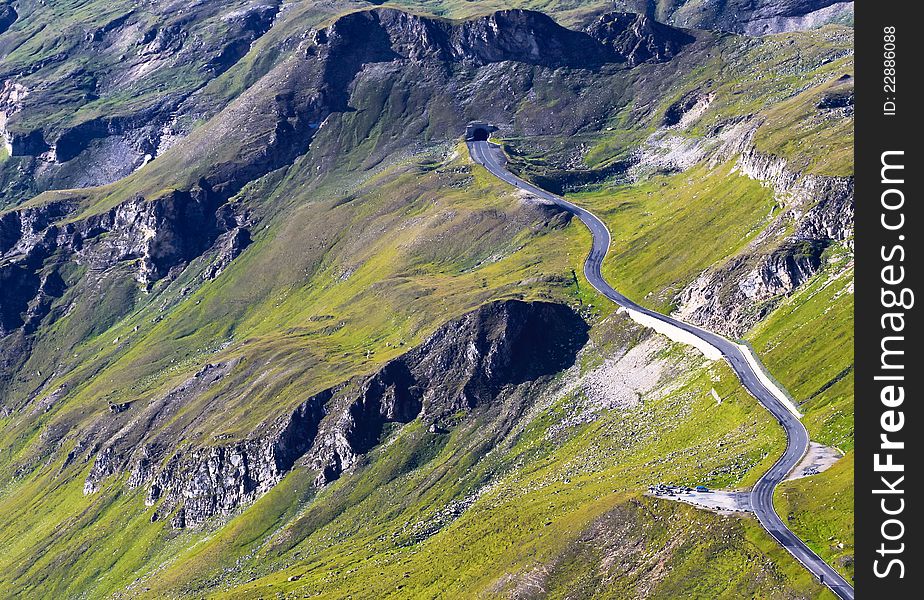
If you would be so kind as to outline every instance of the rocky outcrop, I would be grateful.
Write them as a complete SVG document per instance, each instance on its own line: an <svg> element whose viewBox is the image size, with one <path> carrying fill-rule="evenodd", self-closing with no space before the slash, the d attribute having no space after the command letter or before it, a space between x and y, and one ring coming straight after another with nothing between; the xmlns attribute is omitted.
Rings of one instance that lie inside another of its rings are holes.
<svg viewBox="0 0 924 600"><path fill-rule="evenodd" d="M355 37L361 34L368 40L387 40L388 48L395 55L417 61L457 62L470 65L484 65L497 62L512 61L551 67L590 68L608 62L619 62L634 65L646 61L663 61L669 59L695 39L685 32L656 22L644 16L626 13L609 13L598 18L584 32L565 29L543 13L525 10L503 10L490 15L458 23L415 15L392 9L377 9L350 14L338 20L319 39L329 39L331 35Z"/></svg>
<svg viewBox="0 0 924 600"><path fill-rule="evenodd" d="M420 346L391 361L371 376L354 379L310 396L288 414L256 429L253 437L228 444L177 451L141 442L141 430L152 423L151 417L135 418L136 429L122 427L122 435L98 452L85 485L85 493L94 493L108 476L130 470L127 483L131 487L147 486L146 502L158 506L158 514L171 514L175 527L194 526L211 517L229 513L269 490L298 462L317 472L316 485L325 485L361 462L362 456L381 442L385 425L421 419L435 431L448 431L459 416L502 401L517 390L537 385L572 365L577 353L587 340L588 325L568 306L542 302L503 301L491 303L444 325ZM204 390L231 367L217 366L205 370L147 410L163 421L171 412L165 408Z"/></svg>
<svg viewBox="0 0 924 600"><path fill-rule="evenodd" d="M783 208L743 252L721 265L707 270L677 296L677 317L734 337L740 336L770 312L782 298L790 294L816 274L822 265L822 252L835 242L851 251L853 247L854 200L854 182L852 177L829 177L801 174L790 170L785 160L747 148L737 159L737 168L743 174L773 188L776 196Z"/></svg>
<svg viewBox="0 0 924 600"><path fill-rule="evenodd" d="M796 224L792 240L816 240L825 239L844 243L849 248L853 247L853 234L854 212L853 198L854 182L852 177L828 177L809 174L805 175L790 170L784 159L752 150L748 150L739 157L737 164L740 172L773 188L776 195L784 205L785 210L780 218L793 220Z"/></svg>
<svg viewBox="0 0 924 600"><path fill-rule="evenodd" d="M169 435L164 433L176 427L183 428L183 423L175 418L180 410L216 386L239 364L239 359L204 365L200 370L165 394L148 402L109 403L109 409L90 427L85 429L66 459L65 468L70 464L81 459L86 462L94 460L84 485L84 494L96 493L108 477L132 469L127 481L130 487L136 487L150 480L155 472L155 460ZM52 395L65 393L63 388Z"/></svg>
<svg viewBox="0 0 924 600"><path fill-rule="evenodd" d="M236 225L234 228L219 236L214 245L216 252L214 257L202 275L204 279L213 279L219 276L235 258L239 256L251 243L250 231L245 227ZM237 223L239 219L235 218L233 222ZM246 222L245 216L242 222Z"/></svg>
<svg viewBox="0 0 924 600"><path fill-rule="evenodd" d="M15 22L18 17L18 14L12 5L8 3L0 4L0 34L1 34L8 30L11 25Z"/></svg>
<svg viewBox="0 0 924 600"><path fill-rule="evenodd" d="M216 75L223 73L246 55L254 41L263 36L272 26L281 7L280 3L274 0L266 0L250 5L246 5L239 9L223 15L222 20L225 25L231 31L217 45L216 52L209 58L205 68Z"/></svg>
<svg viewBox="0 0 924 600"><path fill-rule="evenodd" d="M280 8L279 0L254 0L229 7L219 2L196 2L179 11L170 3L153 3L131 10L114 9L107 21L79 22L56 23L54 35L41 21L54 13L33 10L23 18L21 37L42 32L43 59L18 70L0 73L5 85L30 90L28 102L8 104L0 91L0 132L11 156L18 157L19 176L38 190L95 186L110 183L133 172L189 132L194 121L214 114L221 106L204 106L193 92L237 63L271 27ZM0 6L0 35L18 16L8 3ZM82 105L107 99L113 108L80 112ZM147 81L160 78L161 83L155 94L144 87ZM0 55L10 50L0 38ZM24 40L11 38L9 44L14 48ZM172 78L162 76L166 71L177 74ZM132 102L126 103L123 96L132 96Z"/></svg>
<svg viewBox="0 0 924 600"><path fill-rule="evenodd" d="M129 175L160 154L186 132L179 122L178 116L183 110L179 104L183 97L169 96L162 101L129 114L96 117L62 129L48 131L44 128L22 131L15 123L15 113L10 113L13 129L2 132L10 155L16 157L21 170L37 190L88 187L108 184Z"/></svg>
<svg viewBox="0 0 924 600"><path fill-rule="evenodd" d="M605 46L611 55L621 62L625 62L633 66L645 62L663 62L671 59L686 45L696 40L693 36L681 30L657 22L645 16L626 13L607 13L597 18L587 29L588 34Z"/></svg>
<svg viewBox="0 0 924 600"><path fill-rule="evenodd" d="M29 264L0 265L0 287L4 291L0 301L0 336L5 335L25 324L25 318L24 313L28 312L30 303L37 298L40 286L40 280L34 268L30 268Z"/></svg>
<svg viewBox="0 0 924 600"><path fill-rule="evenodd" d="M331 391L325 391L306 400L299 407L260 438L223 446L195 449L190 454L173 454L163 466L155 471L151 448L143 447L136 460L128 481L130 488L148 484L145 503L150 506L160 502L159 511L174 511L173 522L178 527L198 524L215 515L226 514L241 506L254 500L274 486L308 448L316 436L319 422L325 415L325 404L330 399Z"/></svg>
<svg viewBox="0 0 924 600"><path fill-rule="evenodd" d="M62 218L77 207L76 201L62 200L0 214L0 281L4 283L0 297L0 337L22 326L30 333L49 312L51 302L63 294L66 284L55 269L47 270L45 260L55 254L57 265L62 260L70 260L96 271L103 271L120 262L132 263L136 280L146 289L215 246L216 251L213 263L207 267L207 277L217 276L250 242L246 217L231 210L205 183L188 191L174 191L152 202L138 196L109 210L78 221L61 222Z"/></svg>
<svg viewBox="0 0 924 600"><path fill-rule="evenodd" d="M815 274L821 265L821 254L831 241L823 238L804 240L788 240L777 249L762 258L757 264L737 285L738 290L751 302L759 302L788 294L804 283Z"/></svg>
<svg viewBox="0 0 924 600"><path fill-rule="evenodd" d="M384 424L390 422L407 422L418 417L441 428L450 416L461 412L468 412L497 398L505 387L531 382L563 370L572 364L577 351L587 339L587 325L567 307L554 304L511 301L488 305L444 326L421 346L387 365L377 374L361 383L354 394L336 396L334 400L342 402L338 417L322 424L323 437L308 455L309 464L319 472L318 483L330 481L355 464L360 456L377 443Z"/></svg>
<svg viewBox="0 0 924 600"><path fill-rule="evenodd" d="M661 127L670 128L675 127L682 128L698 119L708 108L714 98L714 94L704 93L698 90L694 90L685 94L678 100L668 107L662 119Z"/></svg>
<svg viewBox="0 0 924 600"><path fill-rule="evenodd" d="M51 300L63 293L64 284L55 268L47 271L43 268L45 260L56 250L58 229L53 223L70 209L68 202L54 202L42 207L33 207L0 215L0 291L0 337L6 336L13 331L23 327L31 331L48 311Z"/></svg>
<svg viewBox="0 0 924 600"><path fill-rule="evenodd" d="M61 246L76 249L75 259L97 269L105 268L117 261L136 260L135 277L145 289L177 268L181 268L213 246L219 236L227 232L240 231L244 218L235 214L223 203L222 199L203 182L189 191L174 191L155 201L136 198L78 224L65 226L59 238ZM239 233L238 254L242 243L250 239ZM227 264L229 256L222 259Z"/></svg>

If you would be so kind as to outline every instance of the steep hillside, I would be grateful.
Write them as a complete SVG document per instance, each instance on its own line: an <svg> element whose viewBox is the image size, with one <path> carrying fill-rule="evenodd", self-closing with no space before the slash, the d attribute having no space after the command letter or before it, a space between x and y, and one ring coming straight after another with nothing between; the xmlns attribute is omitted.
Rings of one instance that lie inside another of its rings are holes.
<svg viewBox="0 0 924 600"><path fill-rule="evenodd" d="M0 128L9 157L1 163L5 204L49 188L78 187L108 183L126 175L159 154L190 130L197 120L213 115L227 99L210 91L204 86L220 77L229 82L246 71L265 72L266 67L242 61L252 46L263 46L265 52L285 42L276 36L260 41L281 16L279 1L226 3L198 2L179 12L180 3L86 2L15 2L16 17L0 36Z"/></svg>
<svg viewBox="0 0 924 600"><path fill-rule="evenodd" d="M27 395L45 383L33 374L43 368L21 370L14 368L32 356L29 319L58 320L44 282L59 264L90 266L88 273L69 268L55 297L76 297L84 285L122 285L126 278L106 276L114 269L131 273L147 292L166 285L192 261L207 254L214 266L198 280L213 276L249 242L255 222L284 210L290 194L308 194L329 185L328 195L342 197L342 180L408 151L408 144L435 145L457 137L467 119L491 110L498 120L512 121L527 132L572 132L598 121L598 109L616 110L626 99L609 82L622 78L636 61L666 61L677 49L694 45L694 36L650 23L643 17L601 18L588 33L568 31L540 13L518 12L500 13L458 25L387 10L354 13L310 34L301 46L203 127L196 130L150 166L111 185L84 190L46 193L3 215L3 271L13 284L5 304L9 373L20 371L19 380L0 382ZM571 96L585 105L581 112L561 104L557 110L538 97L521 103L510 100L529 97L532 93ZM107 309L107 319L129 313L131 301ZM587 59L597 70L562 67ZM503 69L508 84L499 87L493 79ZM262 194L273 192L280 202L268 201ZM577 95L585 85L595 93ZM628 43L633 52L620 50Z"/></svg>
<svg viewBox="0 0 924 600"><path fill-rule="evenodd" d="M853 432L853 271L852 58L841 44L850 42L841 29L828 30L766 39L750 51L771 51L758 76L749 75L747 54L727 55L720 64L727 76L723 81L708 66L687 80L685 89L648 116L647 127L634 131L625 124L638 122L634 113L626 111L613 131L583 138L576 153L574 140L510 138L508 149L522 173L549 187L576 191L571 198L606 218L615 243L603 269L624 291L646 305L749 342L806 415L804 421L813 439L836 448L852 462ZM824 473L811 483L812 496L785 489L787 506L780 513L794 515L790 524L818 552L852 575L852 526L845 514L852 514L852 487L841 466L840 476ZM813 526L812 522L836 523L840 530ZM549 165L549 149L564 168ZM785 97L788 84L799 90Z"/></svg>
<svg viewBox="0 0 924 600"><path fill-rule="evenodd" d="M49 2L22 1L0 4L0 133L6 150L0 150L0 209L46 190L108 184L137 170L215 114L256 81L301 42L305 28L325 22L337 14L381 4L358 1L327 2L315 0L282 3L277 0L241 0L234 2L197 2L182 11L174 0L147 3L56 0ZM506 8L543 10L567 24L584 27L606 11L621 10L678 26L762 34L817 27L829 22L850 22L853 3L818 0L702 3L625 0L620 2L523 0L399 0L393 5L455 18L467 18Z"/></svg>
<svg viewBox="0 0 924 600"><path fill-rule="evenodd" d="M264 597L281 591L330 597L587 597L825 597L826 592L747 515L719 515L649 497L643 491L658 480L746 489L784 447L783 433L727 369L630 322L594 292L580 274L590 235L566 214L498 181L470 161L459 139L471 119L494 123L517 171L606 217L615 243L603 270L621 290L647 305L748 340L803 407L813 440L852 448L852 38L846 26L759 38L670 27L644 15L602 12L589 3L551 3L572 30L541 12L510 10L453 20L418 13L471 16L490 4L408 3L416 12L339 3L201 2L181 11L173 4L17 3L1 15L5 156L0 231L0 416L0 594L33 597ZM845 523L844 460L831 472L785 490L791 527L849 572L849 548L825 549L823 535ZM801 369L797 358L808 350L819 356L819 369ZM807 512L822 515L823 528L808 525Z"/></svg>

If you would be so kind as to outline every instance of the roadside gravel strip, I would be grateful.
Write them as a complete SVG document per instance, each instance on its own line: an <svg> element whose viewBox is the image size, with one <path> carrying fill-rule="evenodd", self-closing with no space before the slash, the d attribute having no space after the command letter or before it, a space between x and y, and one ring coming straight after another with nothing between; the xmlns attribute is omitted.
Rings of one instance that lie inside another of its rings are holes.
<svg viewBox="0 0 924 600"><path fill-rule="evenodd" d="M784 393L765 374L757 358L745 347L714 333L640 306L618 292L607 283L601 273L602 262L610 246L611 236L603 221L590 212L562 198L522 180L506 170L504 154L497 146L485 141L468 141L467 145L473 161L483 166L495 176L507 183L560 206L579 218L591 232L593 239L592 247L584 265L584 273L589 283L601 293L627 311L635 321L655 329L673 340L695 346L709 358L724 358L735 372L744 386L780 423L787 435L787 447L780 459L760 478L751 491L751 504L760 523L777 541L836 595L845 600L854 600L854 589L844 578L827 564L785 525L773 507L773 491L802 459L809 447L809 436L800 420L801 414Z"/></svg>

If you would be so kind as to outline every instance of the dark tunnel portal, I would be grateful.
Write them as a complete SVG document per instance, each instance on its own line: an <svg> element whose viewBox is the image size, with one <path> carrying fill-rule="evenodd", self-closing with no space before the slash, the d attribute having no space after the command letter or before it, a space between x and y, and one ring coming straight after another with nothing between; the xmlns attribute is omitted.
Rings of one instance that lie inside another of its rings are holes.
<svg viewBox="0 0 924 600"><path fill-rule="evenodd" d="M476 128L472 134L472 141L488 141L488 131L483 128Z"/></svg>

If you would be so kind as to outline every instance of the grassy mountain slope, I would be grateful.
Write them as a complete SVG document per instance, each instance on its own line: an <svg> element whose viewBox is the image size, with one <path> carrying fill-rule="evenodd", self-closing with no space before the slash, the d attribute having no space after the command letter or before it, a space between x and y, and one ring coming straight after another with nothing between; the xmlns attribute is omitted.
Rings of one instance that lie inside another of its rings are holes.
<svg viewBox="0 0 924 600"><path fill-rule="evenodd" d="M298 217L267 231L250 252L210 285L190 295L180 293L187 282L179 279L164 293L172 312L162 319L159 305L149 306L105 334L84 343L87 366L70 371L78 392L38 421L22 420L5 430L6 464L36 461L53 449L44 431L77 431L92 424L100 402L145 401L171 388L204 362L245 357L230 378L182 410L197 419L187 426L183 443L202 443L247 435L255 426L318 389L367 370L420 341L437 324L490 299L514 295L570 294L567 275L572 264L565 251L582 240L575 226L549 225L543 212L512 199L510 193L483 173L473 177L458 158L437 169L433 163L399 165L378 177L349 202L309 203ZM14 563L38 551L33 545L82 513L94 522L100 502L71 487L59 491L78 496L67 503L54 494L58 469L41 470L19 484L44 490L37 495L4 495L5 532L29 524L25 516L38 508L49 530L28 526L38 536L19 538L25 544ZM72 482L86 475L86 464L70 465ZM120 509L118 501L109 514L118 519L138 509ZM230 335L240 341L225 351L215 346ZM447 196L448 179L467 183ZM333 249L321 242L332 232L338 236ZM74 440L52 440L67 448ZM108 528L104 519L89 529ZM29 498L45 498L37 508ZM387 225L397 217L402 227ZM330 219L339 212L340 225ZM427 179L435 185L428 193Z"/></svg>
<svg viewBox="0 0 924 600"><path fill-rule="evenodd" d="M796 397L804 400L806 416L805 423L813 440L836 447L847 454L829 470L815 476L786 483L781 488L776 499L778 510L793 530L805 540L817 553L847 576L853 575L853 411L854 395L853 354L853 264L846 264L843 257L832 256L828 267L780 308L752 334L755 347L770 368ZM811 367L804 367L798 357L812 356Z"/></svg>
<svg viewBox="0 0 924 600"><path fill-rule="evenodd" d="M12 494L4 497L5 532L27 525L34 532L49 532L36 538L53 542L58 551L22 570L12 569L8 585L23 586L25 581L45 582L26 589L40 594L116 590L147 570L161 566L157 573L131 589L156 594L166 588L191 591L210 588L223 565L234 564L245 573L270 573L285 565L281 573L258 580L260 593L306 585L311 590L329 590L336 598L349 589L368 590L369 572L362 570L350 572L355 562L394 565L402 555L400 582L393 585L399 597L403 586L422 591L446 583L424 565L454 557L481 574L475 556L508 555L511 535L533 536L531 527L553 528L540 547L513 562L502 563L494 576L550 567L550 579L566 590L577 577L594 579L598 575L573 573L568 554L586 546L580 536L600 529L616 529L605 555L620 552L627 539L641 538L657 549L660 539L648 529L626 532L624 528L638 526L638 509L657 516L655 522L688 522L682 531L672 526L656 535L685 540L685 545L660 552L634 566L632 577L615 579L619 586L637 586L653 560L669 560L679 571L699 564L698 551L723 557L714 570L667 578L649 591L656 595L692 590L687 585L724 586L730 571L740 572L746 561L785 561L779 550L766 542L749 518L733 523L660 502L639 499L637 490L655 480L702 482L717 486L741 484L758 476L781 442L769 418L736 384L726 368L710 367L678 390L672 382L666 399L650 401L629 412L609 411L589 424L558 432L561 415L573 414L575 398L564 398L538 416L528 430L508 434L509 441L483 440L478 418L466 423L447 442L421 428L408 426L394 433L395 441L370 457L370 465L315 497L308 472L294 470L274 491L213 535L194 532L177 534L165 520L150 524L151 509L143 508L140 491L128 492L116 480L109 483L102 497L81 497L79 478L64 488L54 483L60 464L29 482L36 494ZM382 217L377 198L388 207L406 207L400 192L419 194L421 180L441 178L440 169L448 170L453 178L467 178L469 185L458 188L455 202L441 195L438 213L463 211L475 191L478 210L509 210L510 193L477 168L472 180L459 157L434 170L431 163L411 163L379 176L369 198L361 190L353 203L367 205L364 217ZM503 294L503 280L488 276L493 268L503 277L521 280L530 274L511 267L519 261L536 263L528 254L542 251L544 266L558 253L561 273L579 261L586 238L576 223L559 230L541 231L528 248L472 274L472 288L484 298ZM284 323L306 318L297 316L297 307L303 304L297 291L275 297L245 336L249 362L261 362L261 346L292 356L292 337L298 338L299 353L319 353L310 331L290 331ZM434 518L444 503L467 498L497 473L510 473L494 492L478 498L459 524L417 543L404 532L410 523ZM327 283L328 290L313 291L317 299L304 305L324 307L341 319L351 318L342 310L355 304L336 300L343 294L360 304L369 286L361 283L353 289L349 279L362 276L358 270L343 282ZM325 332L319 341L331 352L304 376L309 383L293 380L290 384L295 391L319 384L318 369L331 370L332 357L348 349L365 356L365 348L382 349L381 337L371 345L340 341L337 333ZM599 347L581 362L591 365L626 344L635 344L640 332L619 319L616 325L601 326ZM798 567L775 567L765 584L743 577L733 590L773 589L785 580L787 586L811 586ZM268 264L291 266L275 257L255 269L243 258L226 273L244 293L242 274L263 278ZM195 338L170 333L174 327L168 317L151 333L163 341L144 347L164 351L172 338L193 349ZM212 296L200 292L182 301L187 310L209 311L209 302L235 306L227 290ZM10 565L25 565L24 557L37 554L32 536L20 536L7 555ZM505 589L509 582L477 579L457 591ZM233 405L226 405L220 415L224 425L215 435L235 430ZM576 293L565 276L549 290L554 295ZM54 584L61 559L71 564L67 583ZM557 511L548 512L548 495L561 487L562 503ZM302 569L319 572L320 582L306 574L297 584L286 580ZM491 520L473 531L464 523L480 523L479 510L490 510ZM327 561L299 566L298 556L331 556ZM484 453L492 447L510 447L506 452L495 451L473 464L479 446ZM724 402L716 408L708 387L719 389ZM42 526L25 518L28 511L45 515ZM278 400L287 396L286 386L266 391ZM385 299L405 286L381 286ZM247 419L258 420L257 403L250 402ZM498 208L484 209L484 198L497 198ZM411 278L434 283L425 269ZM464 286L465 274L456 274L449 283ZM130 552L116 551L129 540L137 541ZM158 361L146 356L138 362L158 368ZM397 500L411 490L427 490L421 495ZM42 498L41 504L19 504L28 497ZM379 522L382 532L368 532L368 523ZM305 236L305 226L295 220L292 229ZM331 579L328 574L345 569L349 576ZM226 586L253 576L229 578L225 573ZM683 460L651 461L655 456L674 456ZM359 336L345 327L340 330L352 341ZM259 549L252 562L236 560ZM311 204L314 219L327 212ZM305 369L288 358L285 368ZM414 307L408 315L425 315L421 307ZM77 554L90 542L96 551ZM717 526L722 532L719 546L713 533ZM537 293L535 279L524 292ZM180 547L190 547L189 553L175 557ZM696 363L686 359L688 366L677 370L683 374ZM319 282L335 280L327 270ZM383 331L401 333L389 322ZM466 255L452 245L452 257ZM119 381L118 368L106 374ZM613 587L615 595L633 588ZM469 294L452 293L452 299L466 298ZM368 322L368 308L357 311ZM374 554L355 555L360 547ZM438 293L425 299L431 307ZM394 228L375 228L388 235ZM573 549L559 555L564 544ZM470 540L483 540L469 549ZM740 465L728 472L728 463ZM376 578L390 589L393 584ZM425 253L429 265L435 258ZM414 214L425 216L430 208ZM394 256L387 263L395 269ZM540 525L544 518L554 524ZM403 572L416 574L406 579Z"/></svg>
<svg viewBox="0 0 924 600"><path fill-rule="evenodd" d="M370 454L367 465L313 497L307 476L296 469L279 487L219 532L209 535L131 589L157 597L169 590L198 594L218 584L216 593L247 597L300 590L331 598L351 594L404 597L415 594L496 595L533 576L541 588L568 590L580 579L601 583L616 597L637 590L656 596L678 593L779 594L779 586L816 593L810 578L795 567L778 567L782 551L763 539L752 519L718 517L666 502L640 498L633 490L654 478L725 485L754 479L778 451L781 437L755 402L740 390L726 367L694 367L700 361L678 348L660 350L686 372L681 385L667 379L671 392L652 391L651 400L632 410L602 411L591 423L561 430L560 414L573 414L583 399L566 396L552 403L530 424L520 424L500 440L490 415L477 413L448 436L433 434L419 427L406 427L388 437L387 449ZM635 345L640 334L637 328L619 319L600 327L610 346ZM574 552L597 552L601 573L574 571ZM743 566L756 563L770 569L755 580ZM716 387L725 398L717 407L708 390ZM612 560L631 551L629 564ZM669 575L656 565L665 561L672 565ZM651 460L670 450L671 460ZM714 556L705 569L701 556ZM729 461L740 466L728 472Z"/></svg>
<svg viewBox="0 0 924 600"><path fill-rule="evenodd" d="M854 491L853 479L854 467L854 455L852 450L834 466L816 476L788 482L782 486L775 501L777 509L786 521L787 525L808 543L812 549L846 577L852 577L854 572L854 525L853 521Z"/></svg>
<svg viewBox="0 0 924 600"><path fill-rule="evenodd" d="M227 72L199 85L215 114L137 173L102 187L45 193L25 204L26 210L65 206L55 225L65 230L119 211L188 201L212 206L235 227L161 272L149 269L141 252L110 263L57 245L36 270L65 282L32 332L18 331L3 341L22 361L4 375L0 470L7 482L0 493L0 591L31 596L252 596L293 592L336 598L349 596L565 597L573 592L646 597L825 597L826 593L746 515L716 515L642 495L645 486L659 481L745 488L759 476L783 446L781 431L724 367L644 331L617 315L578 275L590 238L581 225L514 192L471 163L457 138L460 122L485 114L499 122L524 174L610 175L616 179L574 194L574 200L602 214L615 236L604 270L618 288L650 306L667 311L700 273L753 250L782 200L735 165L736 153L712 163L704 153L685 169L656 167L633 180L620 165L664 130L665 114L690 92L713 97L701 116L671 133L716 151L716 130L758 114L753 144L759 152L784 158L799 173L846 177L853 170L845 152L831 151L819 162L811 145L841 150L852 142L850 115L816 109L821 100L850 88L849 32L841 27L758 40L704 33L668 62L583 69L514 62L424 66L375 58L347 75L318 67L318 45L289 46L294 36L332 15L331 4L293 5ZM189 455L253 441L320 391L345 382L348 389L423 342L439 327L493 300L547 300L571 306L590 324L590 340L573 367L552 378L507 388L437 424L420 417L383 424L355 467L320 487L315 463L298 460L265 495L188 528L176 525L177 511L134 480L132 464L105 470L105 446L120 439L135 453L149 446L157 468L168 469L170 454ZM827 263L793 292L775 296L764 319L746 335L774 373L805 405L812 438L848 449L852 431L849 255L838 240L824 254ZM794 528L826 557L849 560L848 457L826 474L788 485L779 501ZM823 370L795 369L806 348L793 340L825 352ZM223 245L244 229L248 242L230 254ZM342 82L345 104L325 103ZM114 229L92 239L104 246L120 234ZM834 530L846 548L824 546ZM460 17L481 3L442 12Z"/></svg>
<svg viewBox="0 0 924 600"><path fill-rule="evenodd" d="M695 163L680 172L653 175L638 182L607 184L571 194L569 198L606 219L614 244L604 263L604 274L629 296L656 310L673 311L681 299L680 293L704 269L737 254L748 255L785 205L785 198L775 197L773 185L742 174L735 154L719 153L708 161L708 151L698 154L696 144L679 145ZM813 277L768 312L745 336L773 375L783 383L806 413L805 422L812 439L848 453L832 471L784 486L777 506L794 530L847 575L852 575L852 529L853 365L853 270L850 238L830 246L820 258L822 267ZM752 138L755 151L786 159L787 168L802 174L840 177L852 175L852 121L819 108L825 101L851 93L852 58L839 50L839 31L825 29L816 33L780 36L766 39L748 51L723 57L724 70L744 74L747 52L771 51L759 74L720 78L708 63L685 85L702 85L715 96L698 120L676 135L697 138L739 111L757 111L760 124ZM587 161L593 169L627 156L623 149L639 142L640 136L622 128L635 119L625 112L618 128L603 134L603 140L584 144L591 147ZM548 161L531 155L527 145L526 153L513 156L515 165L539 181ZM802 91L774 104L787 85L793 85ZM647 128L640 122L642 135L655 133L659 122L653 118ZM514 138L509 143L518 150L530 142ZM809 70L793 69L794 61L809 65ZM782 73L786 77L765 77L766 72ZM546 147L555 147L555 141L545 141ZM830 52L838 59L822 58ZM674 103L682 94L669 97Z"/></svg>

